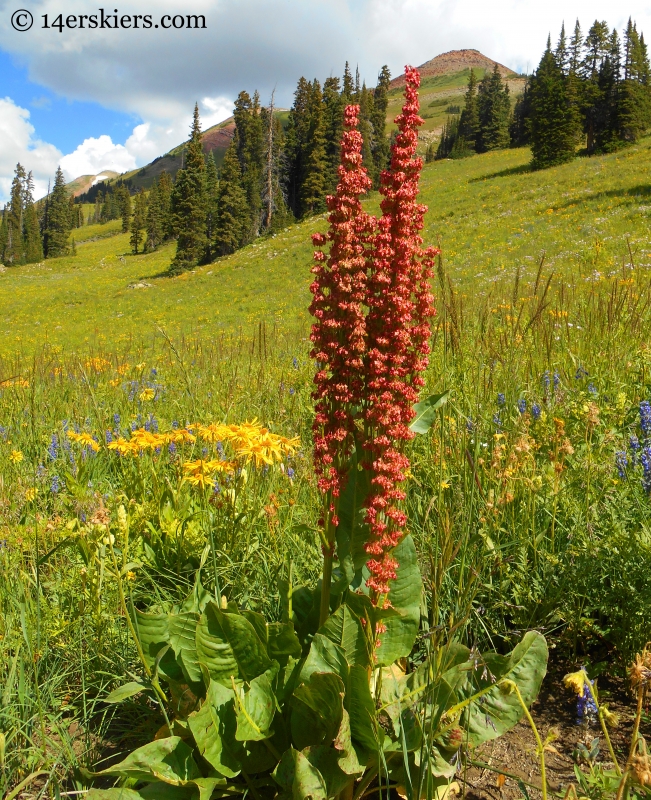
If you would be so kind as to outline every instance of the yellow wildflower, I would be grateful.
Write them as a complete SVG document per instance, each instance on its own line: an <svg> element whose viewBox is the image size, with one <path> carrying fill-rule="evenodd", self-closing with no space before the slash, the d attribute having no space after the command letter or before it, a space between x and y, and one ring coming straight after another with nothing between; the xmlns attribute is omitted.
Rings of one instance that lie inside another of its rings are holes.
<svg viewBox="0 0 651 800"><path fill-rule="evenodd" d="M140 449L133 443L121 437L118 437L117 439L108 444L108 449L117 451L121 456L130 455L136 455Z"/></svg>
<svg viewBox="0 0 651 800"><path fill-rule="evenodd" d="M14 449L11 452L9 456L10 461L15 464L22 462L24 458L22 451Z"/></svg>
<svg viewBox="0 0 651 800"><path fill-rule="evenodd" d="M144 402L152 400L155 396L155 390L151 388L146 388L139 394L139 399Z"/></svg>
<svg viewBox="0 0 651 800"><path fill-rule="evenodd" d="M196 440L196 436L191 433L191 431L186 428L175 429L163 435L168 443L182 444L187 442L191 443Z"/></svg>
<svg viewBox="0 0 651 800"><path fill-rule="evenodd" d="M99 451L100 447L99 443L93 438L91 434L86 432L78 433L68 430L68 437L73 441L85 447L89 447L95 452Z"/></svg>
<svg viewBox="0 0 651 800"><path fill-rule="evenodd" d="M217 423L212 423L208 425L199 425L193 426L196 430L199 437L208 442L213 443L226 440L230 438L230 430L228 426Z"/></svg>
<svg viewBox="0 0 651 800"><path fill-rule="evenodd" d="M37 494L37 490L35 487L31 487L26 490L25 494L25 498L27 502L31 502L36 498Z"/></svg>
<svg viewBox="0 0 651 800"><path fill-rule="evenodd" d="M585 674L583 670L580 670L576 672L567 674L563 679L563 682L566 688L572 689L578 696L582 696L583 694L585 683Z"/></svg>

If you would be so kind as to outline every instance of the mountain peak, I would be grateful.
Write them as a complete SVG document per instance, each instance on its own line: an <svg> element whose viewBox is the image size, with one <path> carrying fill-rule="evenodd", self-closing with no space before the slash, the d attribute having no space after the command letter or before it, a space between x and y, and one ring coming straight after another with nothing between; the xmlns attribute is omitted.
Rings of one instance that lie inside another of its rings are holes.
<svg viewBox="0 0 651 800"><path fill-rule="evenodd" d="M516 76L515 72L509 68L491 59L475 49L463 49L450 51L439 55L419 66L418 70L422 78L433 77L460 72L469 68L492 70L497 63L500 74L504 77ZM391 88L398 88L405 84L404 74L395 78L391 82Z"/></svg>

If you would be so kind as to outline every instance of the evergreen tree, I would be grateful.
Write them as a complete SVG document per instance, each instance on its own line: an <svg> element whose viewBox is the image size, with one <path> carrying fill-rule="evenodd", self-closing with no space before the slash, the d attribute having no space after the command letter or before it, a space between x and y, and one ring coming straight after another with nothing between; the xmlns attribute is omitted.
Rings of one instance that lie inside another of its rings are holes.
<svg viewBox="0 0 651 800"><path fill-rule="evenodd" d="M504 86L496 63L492 73L486 73L479 86L478 95L479 127L479 135L477 143L477 152L484 152L509 146L509 130L511 110L508 86Z"/></svg>
<svg viewBox="0 0 651 800"><path fill-rule="evenodd" d="M118 206L119 214L122 220L122 233L127 233L130 228L132 212L132 206L131 197L128 189L126 186L122 186L117 189L116 202Z"/></svg>
<svg viewBox="0 0 651 800"><path fill-rule="evenodd" d="M391 76L388 66L384 65L379 74L373 97L373 108L371 118L373 129L373 157L375 165L375 175L379 176L382 171L388 168L389 162L389 142L386 132L386 120L388 105L388 92L390 84ZM376 179L375 188L378 184Z"/></svg>
<svg viewBox="0 0 651 800"><path fill-rule="evenodd" d="M290 223L293 218L287 207L282 184L284 156L283 147L283 133L282 126L274 112L273 93L269 107L261 109L261 114L265 138L264 171L261 196L262 200L262 227L265 232L281 229Z"/></svg>
<svg viewBox="0 0 651 800"><path fill-rule="evenodd" d="M530 79L528 78L525 83L523 94L518 96L515 101L510 129L510 140L511 146L516 147L526 145L530 143L530 133L529 120L531 113L531 104Z"/></svg>
<svg viewBox="0 0 651 800"><path fill-rule="evenodd" d="M571 57L570 50L568 46L566 35L564 22L563 21L559 40L554 55L562 74L565 76L569 73Z"/></svg>
<svg viewBox="0 0 651 800"><path fill-rule="evenodd" d="M299 203L299 216L305 216L317 213L325 209L325 193L326 171L325 136L322 94L319 82L315 79L311 85L308 99L307 114L308 123L304 161L304 178L301 183Z"/></svg>
<svg viewBox="0 0 651 800"><path fill-rule="evenodd" d="M529 120L532 151L532 165L534 169L544 168L571 160L575 154L576 131L574 117L567 103L565 79L548 40L547 48L535 73L531 78L530 89L531 115Z"/></svg>
<svg viewBox="0 0 651 800"><path fill-rule="evenodd" d="M242 185L242 179L238 154L238 137L237 131L225 154L221 169L217 199L217 208L218 214L215 227L214 248L217 255L226 255L232 253L241 246L244 240L249 217L249 210L246 193Z"/></svg>
<svg viewBox="0 0 651 800"><path fill-rule="evenodd" d="M238 155L242 177L242 185L246 192L249 209L249 223L244 241L249 241L258 235L261 221L261 190L264 154L264 134L260 113L259 94L255 92L253 99L245 92L240 92L235 103L234 117L238 136Z"/></svg>
<svg viewBox="0 0 651 800"><path fill-rule="evenodd" d="M135 197L133 218L131 222L131 230L130 245L134 256L138 254L141 242L146 238L145 230L147 219L147 204L146 197L142 188L141 188Z"/></svg>
<svg viewBox="0 0 651 800"><path fill-rule="evenodd" d="M66 254L68 250L68 240L71 230L69 215L69 206L63 171L58 167L55 176L54 186L47 202L47 208L44 229L44 253L46 258L58 257Z"/></svg>
<svg viewBox="0 0 651 800"><path fill-rule="evenodd" d="M8 225L7 221L8 213L7 205L4 205L0 219L0 265L4 266L4 254L8 239Z"/></svg>
<svg viewBox="0 0 651 800"><path fill-rule="evenodd" d="M444 125L438 147L435 156L436 160L450 158L455 144L459 136L460 119L459 116L448 116Z"/></svg>
<svg viewBox="0 0 651 800"><path fill-rule="evenodd" d="M650 101L648 81L649 64L643 37L638 35L636 27L629 18L627 29L625 34L624 45L623 79L619 88L617 110L617 123L619 139L624 143L636 142L649 126L650 120Z"/></svg>
<svg viewBox="0 0 651 800"><path fill-rule="evenodd" d="M289 113L285 144L285 151L287 160L286 169L286 177L288 204L295 217L300 216L301 200L301 189L306 171L306 153L308 145L310 128L308 107L311 93L311 84L302 76L298 82L294 97L294 103Z"/></svg>
<svg viewBox="0 0 651 800"><path fill-rule="evenodd" d="M207 240L206 255L206 261L210 263L215 255L213 243L215 235L215 228L217 220L218 210L218 197L219 179L216 165L212 150L206 160L206 172L205 176L206 194L206 236Z"/></svg>
<svg viewBox="0 0 651 800"><path fill-rule="evenodd" d="M162 236L162 241L166 241L174 237L174 230L171 206L171 200L173 188L173 183L171 177L168 172L164 170L159 176L158 185L158 200L160 212L160 220Z"/></svg>
<svg viewBox="0 0 651 800"><path fill-rule="evenodd" d="M160 201L159 177L154 182L150 190L147 202L144 249L148 251L156 250L163 240L163 236Z"/></svg>
<svg viewBox="0 0 651 800"><path fill-rule="evenodd" d="M172 195L172 211L174 218L174 228L178 236L176 254L170 266L170 274L177 274L198 265L205 256L207 244L206 224L205 166L198 106L195 104L191 132L186 151L185 168L178 171Z"/></svg>
<svg viewBox="0 0 651 800"><path fill-rule="evenodd" d="M353 101L355 94L355 88L348 61L346 61L345 66L342 84L342 93L347 103L351 103Z"/></svg>
<svg viewBox="0 0 651 800"><path fill-rule="evenodd" d="M578 18L575 23L574 31L569 43L569 71L574 73L578 76L580 72L582 64L583 36Z"/></svg>
<svg viewBox="0 0 651 800"><path fill-rule="evenodd" d="M362 152L363 162L374 185L378 185L379 175L376 170L375 162L373 158L374 138L373 128L371 120L373 113L373 95L368 91L364 82L359 93L359 102L360 110L358 128L363 138Z"/></svg>
<svg viewBox="0 0 651 800"><path fill-rule="evenodd" d="M323 91L324 111L324 128L326 167L326 180L325 184L327 193L334 194L338 181L338 169L340 161L340 145L343 132L343 118L346 99L340 89L340 80L336 77L329 77L324 83Z"/></svg>
<svg viewBox="0 0 651 800"><path fill-rule="evenodd" d="M23 233L24 217L24 199L26 172L19 162L16 166L10 192L10 199L7 220L7 238L3 258L5 265L13 266L24 263L24 237Z"/></svg>
<svg viewBox="0 0 651 800"><path fill-rule="evenodd" d="M24 241L25 263L35 263L41 261L43 257L43 246L37 212L33 197L34 184L31 170L27 176L25 183L24 198ZM82 206L77 206L80 210Z"/></svg>
<svg viewBox="0 0 651 800"><path fill-rule="evenodd" d="M468 87L465 96L465 101L459 122L459 134L464 140L467 148L472 151L477 150L477 143L480 132L479 110L477 88L477 81L474 70L471 67L469 78Z"/></svg>

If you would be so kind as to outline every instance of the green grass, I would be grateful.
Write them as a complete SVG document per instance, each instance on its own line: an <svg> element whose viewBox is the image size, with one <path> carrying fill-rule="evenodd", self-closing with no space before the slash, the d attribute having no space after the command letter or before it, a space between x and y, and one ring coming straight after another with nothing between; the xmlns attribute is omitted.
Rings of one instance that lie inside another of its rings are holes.
<svg viewBox="0 0 651 800"><path fill-rule="evenodd" d="M210 336L255 327L261 320L287 328L307 321L312 246L308 234L326 228L325 216L298 224L271 238L264 238L228 257L174 279L164 276L173 255L173 243L151 254L134 256L129 253L129 234L120 234L118 220L103 226L87 226L74 232L78 255L8 270L0 275L0 355L7 357L18 350L28 357L45 343L67 351L92 346L113 348L126 342L151 340L160 325L171 334ZM622 260L628 261L628 240L641 267L648 263L645 241L651 228L645 199L650 191L641 176L651 169L651 140L617 154L585 159L539 173L528 171L529 149L499 151L459 161L438 162L423 168L421 200L429 206L424 234L427 244L442 243L446 267L462 292L489 292L496 275L512 276L519 266L525 273L533 271L544 251L548 267L580 281L621 268ZM377 210L377 194L368 201L369 207ZM144 289L127 288L136 283L152 284ZM109 238L80 242L113 233Z"/></svg>

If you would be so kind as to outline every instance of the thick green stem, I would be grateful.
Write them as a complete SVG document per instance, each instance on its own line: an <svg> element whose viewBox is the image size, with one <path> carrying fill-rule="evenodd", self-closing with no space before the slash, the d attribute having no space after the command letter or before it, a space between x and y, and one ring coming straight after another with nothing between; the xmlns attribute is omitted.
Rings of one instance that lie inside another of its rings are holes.
<svg viewBox="0 0 651 800"><path fill-rule="evenodd" d="M547 800L547 793L546 770L544 752L544 746L534 721L516 683L510 680L505 680L502 683L507 689L514 692L518 699L531 728L537 743L537 748L540 760L542 800Z"/></svg>
<svg viewBox="0 0 651 800"><path fill-rule="evenodd" d="M332 574L334 555L333 551L334 547L334 542L331 546L327 546L324 550L324 559L322 576L321 597L319 621L319 628L323 625L329 616L330 610L330 593Z"/></svg>

